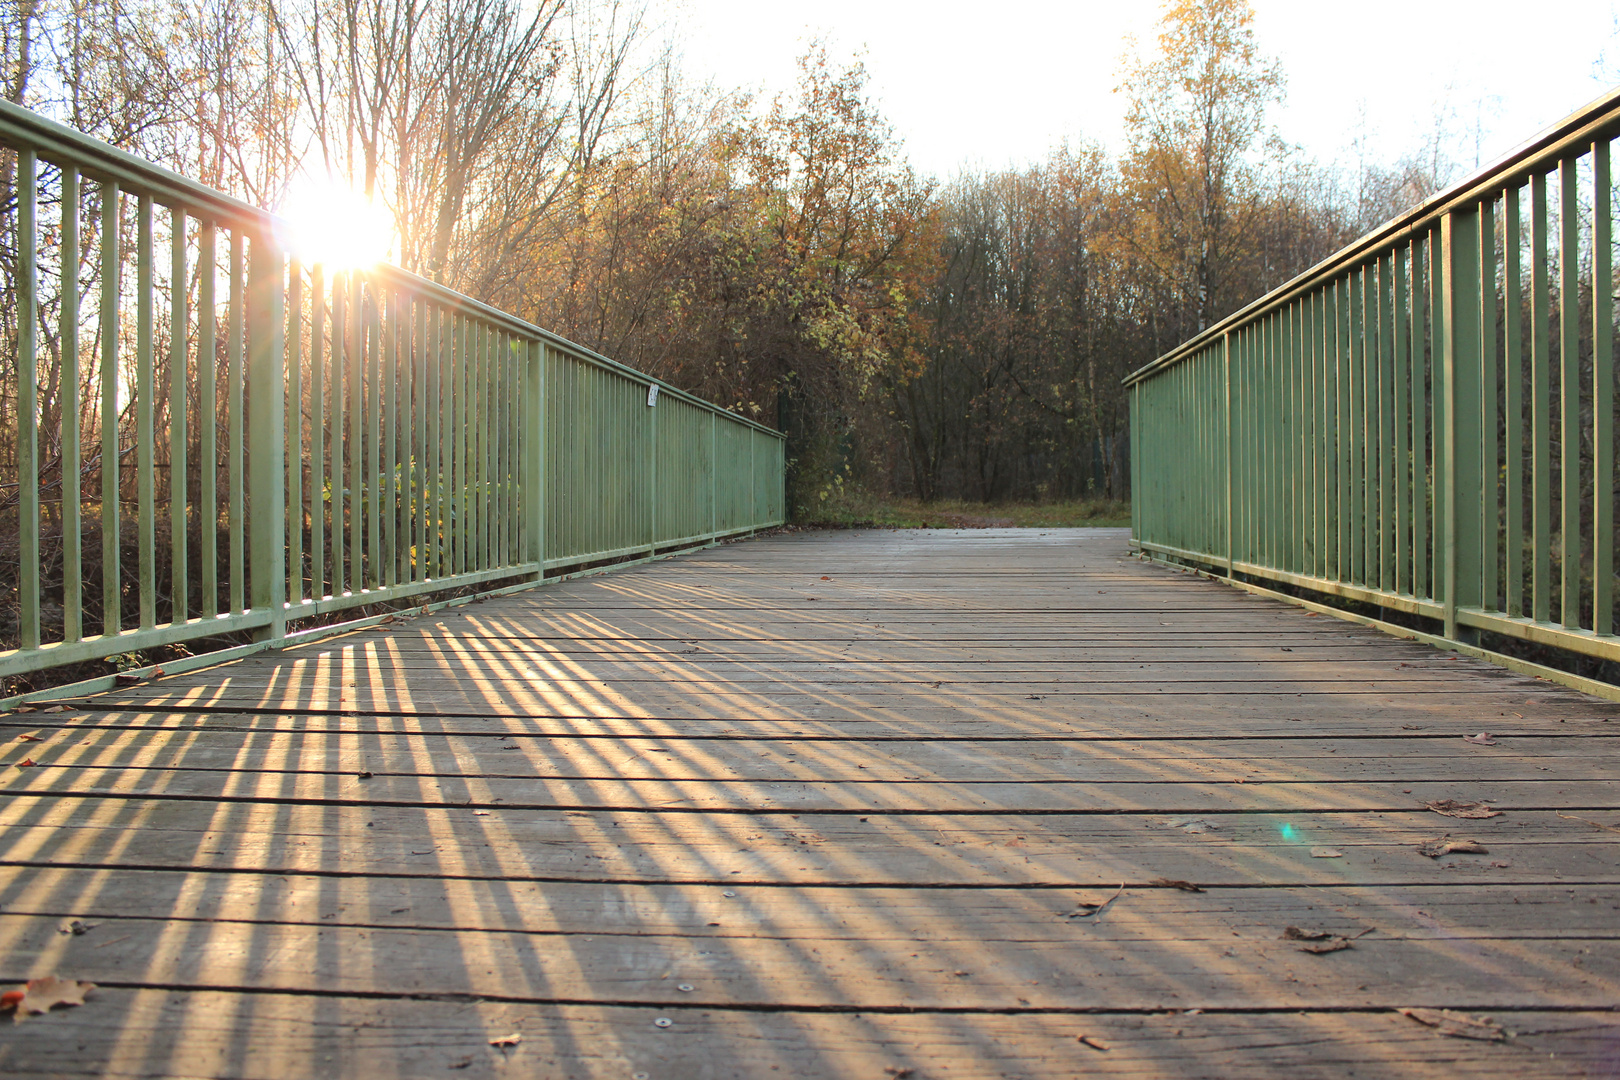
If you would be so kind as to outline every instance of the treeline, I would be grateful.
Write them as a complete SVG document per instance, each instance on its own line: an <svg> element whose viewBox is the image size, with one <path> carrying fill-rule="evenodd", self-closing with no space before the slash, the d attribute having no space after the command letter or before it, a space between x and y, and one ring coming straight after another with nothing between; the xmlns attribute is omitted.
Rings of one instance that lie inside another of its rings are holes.
<svg viewBox="0 0 1620 1080"><path fill-rule="evenodd" d="M652 49L641 9L615 0L9 0L0 22L5 97L243 198L274 207L301 175L339 175L390 210L396 229L394 261L791 434L791 506L803 515L846 485L929 498L1007 499L1126 493L1128 431L1121 376L1439 187L1448 172L1437 158L1348 175L1311 163L1270 134L1265 111L1281 97L1281 76L1258 49L1246 0L1171 0L1158 39L1123 74L1131 136L1117 159L1095 145L1057 148L1045 162L1012 172L963 174L942 185L916 175L868 94L862 66L841 67L812 47L793 91L771 102L691 83L673 54ZM15 397L14 160L0 157L3 411Z"/></svg>

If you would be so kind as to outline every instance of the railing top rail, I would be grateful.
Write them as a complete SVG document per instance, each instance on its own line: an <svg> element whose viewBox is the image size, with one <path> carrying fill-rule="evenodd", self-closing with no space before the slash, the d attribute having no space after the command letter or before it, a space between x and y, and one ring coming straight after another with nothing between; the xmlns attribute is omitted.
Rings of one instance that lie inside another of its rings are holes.
<svg viewBox="0 0 1620 1080"><path fill-rule="evenodd" d="M179 209L207 221L246 227L274 234L289 224L278 215L200 183L11 102L0 100L0 144L32 152L59 166L70 166L93 178L115 181L172 209ZM778 438L784 433L732 412L545 329L422 276L388 264L379 264L372 273L415 294L452 306L496 326L542 342L649 386L658 385L660 396L668 395Z"/></svg>
<svg viewBox="0 0 1620 1080"><path fill-rule="evenodd" d="M1620 87L1579 109L1492 164L1435 195L1413 209L1370 232L1298 276L1224 318L1123 379L1127 386L1152 376L1198 352L1226 334L1265 313L1307 293L1378 252L1428 231L1446 214L1523 183L1601 138L1620 135Z"/></svg>

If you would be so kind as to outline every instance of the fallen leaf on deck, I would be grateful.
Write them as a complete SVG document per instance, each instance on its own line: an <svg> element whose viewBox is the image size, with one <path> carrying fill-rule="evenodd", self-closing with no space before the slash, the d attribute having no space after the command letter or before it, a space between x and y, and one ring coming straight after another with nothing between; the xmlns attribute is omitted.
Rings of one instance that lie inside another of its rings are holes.
<svg viewBox="0 0 1620 1080"><path fill-rule="evenodd" d="M1419 853L1431 858L1438 858L1444 855L1457 853L1478 854L1489 854L1488 849L1477 841L1465 839L1452 839L1447 835L1419 843L1417 849Z"/></svg>
<svg viewBox="0 0 1620 1080"><path fill-rule="evenodd" d="M93 983L61 979L54 975L28 981L23 988L0 995L0 1009L11 1008L15 1010L14 1021L20 1023L27 1015L44 1014L57 1005L70 1005L75 1006L84 1004L86 993L95 988Z"/></svg>
<svg viewBox="0 0 1620 1080"><path fill-rule="evenodd" d="M1323 858L1330 859L1343 857L1343 852L1335 848L1325 847L1312 847L1309 854L1314 858Z"/></svg>
<svg viewBox="0 0 1620 1080"><path fill-rule="evenodd" d="M16 763L16 768L22 768L33 767L37 764L30 758L26 758L23 760Z"/></svg>
<svg viewBox="0 0 1620 1080"><path fill-rule="evenodd" d="M1351 937L1336 934L1323 930L1303 930L1299 927L1288 926L1282 935L1284 939L1305 943L1298 946L1299 951L1315 954L1326 954L1351 948L1354 940L1372 932L1372 928L1368 928Z"/></svg>
<svg viewBox="0 0 1620 1080"><path fill-rule="evenodd" d="M1555 811L1558 817L1579 822L1601 830L1620 833L1620 827L1618 827Z"/></svg>
<svg viewBox="0 0 1620 1080"><path fill-rule="evenodd" d="M137 685L144 681L144 676L131 672L119 672L114 675L115 685L124 686L130 686Z"/></svg>
<svg viewBox="0 0 1620 1080"><path fill-rule="evenodd" d="M165 671L161 666L153 669L149 677L155 679L165 676Z"/></svg>
<svg viewBox="0 0 1620 1080"><path fill-rule="evenodd" d="M827 581L831 580L829 576L822 576L819 580Z"/></svg>
<svg viewBox="0 0 1620 1080"><path fill-rule="evenodd" d="M905 1080L914 1074L914 1069L910 1067L903 1067L892 1066L884 1068L884 1073L889 1076L893 1077L897 1080Z"/></svg>
<svg viewBox="0 0 1620 1080"><path fill-rule="evenodd" d="M1479 745L1492 746L1498 745L1497 741L1487 732L1481 732L1476 735L1463 737L1463 741Z"/></svg>
<svg viewBox="0 0 1620 1080"><path fill-rule="evenodd" d="M1087 1035L1082 1035L1076 1040L1081 1044L1099 1051L1107 1051L1111 1049L1110 1044L1096 1037Z"/></svg>
<svg viewBox="0 0 1620 1080"><path fill-rule="evenodd" d="M515 1045L521 1042L522 1038L521 1033L515 1032L508 1035L489 1040L489 1045L496 1047L507 1047Z"/></svg>
<svg viewBox="0 0 1620 1080"><path fill-rule="evenodd" d="M1125 886L1123 882L1117 892L1101 903L1093 903L1084 901L1078 902L1076 910L1067 914L1066 918L1086 918L1098 916L1120 897L1125 892Z"/></svg>
<svg viewBox="0 0 1620 1080"><path fill-rule="evenodd" d="M1483 801L1465 802L1448 799L1425 802L1426 808L1445 816L1466 819L1486 819L1500 816L1502 812L1491 808Z"/></svg>
<svg viewBox="0 0 1620 1080"><path fill-rule="evenodd" d="M66 935L81 936L100 924L94 923L87 923L76 919L63 923L58 929L58 933Z"/></svg>
<svg viewBox="0 0 1620 1080"><path fill-rule="evenodd" d="M35 706L20 705L13 708L11 712L18 714L30 713L34 713L39 711Z"/></svg>
<svg viewBox="0 0 1620 1080"><path fill-rule="evenodd" d="M1420 1008L1401 1008L1398 1012L1417 1022L1434 1029L1441 1035L1485 1041L1504 1041L1512 1036L1492 1019L1471 1017L1451 1010Z"/></svg>
<svg viewBox="0 0 1620 1080"><path fill-rule="evenodd" d="M1161 878L1152 879L1149 884L1161 887L1175 889L1181 891L1193 893L1204 893L1205 889L1187 881L1174 879Z"/></svg>
<svg viewBox="0 0 1620 1080"><path fill-rule="evenodd" d="M55 705L39 710L44 713L59 713L71 711L69 707L65 705Z"/></svg>
<svg viewBox="0 0 1620 1080"><path fill-rule="evenodd" d="M42 741L42 737L30 734L24 734L18 736L15 741L24 742L35 742Z"/></svg>
<svg viewBox="0 0 1620 1080"><path fill-rule="evenodd" d="M1166 823L1168 827L1181 829L1186 832L1196 834L1216 830L1217 826L1202 819L1172 819Z"/></svg>

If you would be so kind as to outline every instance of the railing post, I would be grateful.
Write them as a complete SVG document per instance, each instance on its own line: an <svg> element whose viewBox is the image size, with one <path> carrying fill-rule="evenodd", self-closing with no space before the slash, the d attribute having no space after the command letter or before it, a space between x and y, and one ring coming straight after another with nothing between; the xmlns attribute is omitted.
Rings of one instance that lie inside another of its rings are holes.
<svg viewBox="0 0 1620 1080"><path fill-rule="evenodd" d="M1444 336L1442 360L1442 418L1443 468L1438 477L1444 488L1439 505L1445 522L1442 562L1442 581L1445 636L1458 641L1457 608L1481 606L1481 509L1484 492L1481 445L1481 391L1484 354L1481 327L1480 217L1477 208L1447 212L1442 223L1444 274Z"/></svg>
<svg viewBox="0 0 1620 1080"><path fill-rule="evenodd" d="M286 619L285 602L285 354L284 255L267 235L254 236L248 269L246 406L248 435L250 608L268 610L271 620L269 627L256 633L260 640L279 641L285 636Z"/></svg>
<svg viewBox="0 0 1620 1080"><path fill-rule="evenodd" d="M529 342L527 362L529 367L524 406L525 427L528 437L524 468L525 506L527 516L528 548L524 557L537 566L535 580L544 578L546 511L545 470L546 466L546 413L545 382L547 365L546 348L542 342Z"/></svg>
<svg viewBox="0 0 1620 1080"><path fill-rule="evenodd" d="M1233 439L1231 421L1231 341L1229 332L1222 335L1225 460L1224 480L1225 486L1225 514L1226 570L1229 578L1234 577L1233 532Z"/></svg>

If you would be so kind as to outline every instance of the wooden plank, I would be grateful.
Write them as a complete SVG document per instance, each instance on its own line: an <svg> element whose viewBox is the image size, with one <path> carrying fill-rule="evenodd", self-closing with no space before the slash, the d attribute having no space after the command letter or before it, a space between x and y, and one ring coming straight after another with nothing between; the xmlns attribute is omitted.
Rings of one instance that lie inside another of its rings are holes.
<svg viewBox="0 0 1620 1080"><path fill-rule="evenodd" d="M718 938L575 931L563 950L553 935L466 928L433 929L213 920L204 923L133 917L105 918L83 937L60 934L56 918L0 915L7 982L71 970L96 983L147 982L146 973L161 965L166 987L205 990L250 986L280 992L366 993L376 989L376 969L394 957L412 957L413 964L392 964L389 993L470 995L541 1003L602 999L655 1006L883 1009L938 1008L996 1009L1018 998L1034 1009L1153 1009L1173 994L1188 1007L1242 1009L1261 995L1275 1008L1367 1007L1404 994L1442 1009L1620 1005L1620 938L1567 931L1554 939L1404 937L1363 918L1299 909L1309 926L1348 935L1372 931L1336 956L1305 953L1283 933L1292 922L1234 930L1222 919L1167 938L1132 933L1137 924L1123 897L1098 926L1066 918L1073 898L1051 896L1043 911L1019 910L1013 926L992 918L975 926L938 907L922 938L885 925L886 910L822 912L826 925L813 939L784 939L744 901L710 904L712 920L754 931ZM1482 980L1505 956L1532 949L1536 960ZM275 884L266 882L262 906L275 910ZM929 956L918 951L918 939L930 942ZM814 964L803 956L813 940ZM1057 933L1033 929L1043 921Z"/></svg>
<svg viewBox="0 0 1620 1080"><path fill-rule="evenodd" d="M541 1007L499 1000L448 1002L207 991L194 993L115 988L96 991L97 1009L69 1010L7 1032L8 1075L23 1077L101 1076L114 1055L150 1074L271 1078L301 1075L378 1078L544 1076L568 1080L614 1076L762 1076L1073 1077L1078 1067L1090 1075L1133 1078L1242 1072L1247 1075L1334 1079L1355 1071L1446 1080L1459 1075L1519 1080L1528 1075L1583 1075L1601 1068L1617 1036L1613 1016L1605 1012L1509 1012L1497 1014L1518 1036L1511 1045L1445 1038L1395 1012L1253 1012L1052 1014L860 1014L571 1005ZM498 1049L489 1042L516 1033L522 1042ZM1100 1052L1077 1042L1082 1034L1110 1048Z"/></svg>
<svg viewBox="0 0 1620 1080"><path fill-rule="evenodd" d="M671 881L799 884L1099 887L1164 878L1243 886L1466 882L1490 886L1517 882L1612 883L1620 879L1612 859L1614 834L1552 811L1521 811L1486 821L1458 821L1422 811L1327 814L1208 813L1191 822L1181 812L1072 814L799 814L594 810L379 805L356 802L274 802L273 780L252 801L19 795L0 808L0 864L41 866L204 867L262 872L411 873L428 876L653 883ZM1445 834L1484 842L1490 857L1457 855L1434 860L1417 853L1418 844ZM1337 848L1341 858L1314 858L1312 847ZM1589 810L1579 816L1615 825Z"/></svg>

